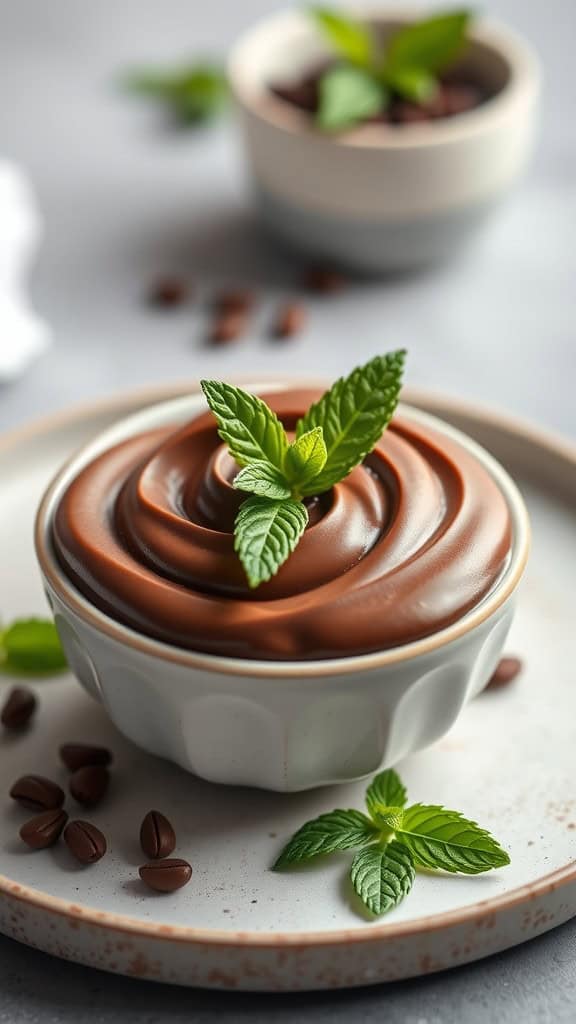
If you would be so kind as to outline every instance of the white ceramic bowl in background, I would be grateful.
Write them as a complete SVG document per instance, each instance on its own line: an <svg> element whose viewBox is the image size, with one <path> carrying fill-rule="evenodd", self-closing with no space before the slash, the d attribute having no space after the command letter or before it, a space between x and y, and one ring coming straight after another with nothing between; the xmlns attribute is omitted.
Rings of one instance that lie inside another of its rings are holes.
<svg viewBox="0 0 576 1024"><path fill-rule="evenodd" d="M455 624L425 639L384 652L346 658L307 662L250 661L191 652L159 642L118 623L89 602L65 576L56 559L50 539L55 508L68 484L86 464L106 449L136 433L169 424L180 425L203 408L203 396L193 395L152 406L107 430L72 459L55 478L42 500L36 523L36 548L49 600L70 666L84 687L105 706L116 726L138 746L173 761L209 781L292 792L363 777L435 741L451 727L464 704L483 688L498 662L513 614L515 591L525 567L529 544L529 526L524 503L513 481L496 461L476 443L443 422L405 405L401 414L458 441L479 460L497 482L509 505L513 527L512 557L497 585L475 608Z"/></svg>
<svg viewBox="0 0 576 1024"><path fill-rule="evenodd" d="M231 55L228 74L240 113L241 126L259 208L266 223L280 238L318 257L362 271L398 271L420 266L452 256L476 231L523 170L532 150L540 74L538 61L530 47L507 27L481 20L473 26L465 63L498 92L494 97L471 112L432 122L402 126L363 125L335 138L315 130L308 115L271 94L269 84L295 80L329 54L312 20L304 12L284 11L266 18L240 38ZM408 21L406 9L387 8L365 12L366 17L387 26Z"/></svg>

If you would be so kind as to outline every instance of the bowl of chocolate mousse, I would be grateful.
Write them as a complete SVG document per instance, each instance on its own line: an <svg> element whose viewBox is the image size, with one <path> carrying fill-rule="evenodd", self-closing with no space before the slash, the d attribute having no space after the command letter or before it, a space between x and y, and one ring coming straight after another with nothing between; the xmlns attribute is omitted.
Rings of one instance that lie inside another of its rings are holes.
<svg viewBox="0 0 576 1024"><path fill-rule="evenodd" d="M213 782L291 792L361 778L435 742L452 726L465 703L483 689L498 663L513 615L516 593L529 553L529 523L522 496L503 467L473 440L441 420L402 403L372 454L329 492L309 501L309 524L296 551L268 583L250 590L233 546L233 524L242 495L231 485L239 469L221 440L201 392L161 402L118 422L77 453L57 475L42 499L36 521L36 548L47 595L71 669L89 693L102 702L118 729L139 746ZM247 389L263 396L289 432L320 391L314 387L255 384Z"/></svg>

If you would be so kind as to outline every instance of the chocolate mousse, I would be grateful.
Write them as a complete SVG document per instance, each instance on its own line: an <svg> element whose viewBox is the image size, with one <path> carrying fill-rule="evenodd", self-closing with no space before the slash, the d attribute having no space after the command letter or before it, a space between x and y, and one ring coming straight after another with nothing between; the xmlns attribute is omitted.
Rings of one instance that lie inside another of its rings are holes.
<svg viewBox="0 0 576 1024"><path fill-rule="evenodd" d="M344 657L388 649L429 636L460 619L489 593L503 572L511 553L511 523L506 500L484 466L457 442L402 415L396 416L368 458L328 492L308 499L309 524L297 549L272 580L251 590L234 549L233 521L245 496L231 485L239 469L219 438L214 417L207 411L177 430L165 427L134 436L105 452L82 470L63 495L54 519L53 544L63 571L97 608L140 633L185 649L232 657L277 660L303 660ZM299 389L264 396L289 431L321 392Z"/></svg>

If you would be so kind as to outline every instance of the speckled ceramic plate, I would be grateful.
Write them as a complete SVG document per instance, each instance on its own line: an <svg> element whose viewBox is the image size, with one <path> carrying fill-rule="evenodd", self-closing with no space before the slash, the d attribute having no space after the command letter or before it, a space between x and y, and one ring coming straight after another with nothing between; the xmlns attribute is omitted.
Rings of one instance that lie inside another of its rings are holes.
<svg viewBox="0 0 576 1024"><path fill-rule="evenodd" d="M440 802L463 810L493 830L512 853L512 867L475 878L418 876L411 896L380 922L366 922L352 906L346 881L349 855L339 855L291 874L273 875L268 869L284 841L306 819L336 806L362 806L363 784L287 796L208 785L131 747L109 724L104 709L92 702L70 676L33 683L42 704L34 726L24 737L0 736L0 776L4 792L20 773L41 772L64 781L56 749L65 740L98 741L112 747L116 758L110 797L90 817L109 837L110 855L91 869L77 867L63 846L37 853L27 852L16 835L27 814L4 798L0 803L0 930L16 939L65 958L112 971L180 984L258 990L295 990L358 985L403 978L467 962L524 941L576 915L576 690L574 686L573 634L576 617L576 451L523 425L423 395L411 395L409 400L453 422L491 449L515 475L527 497L534 528L534 549L508 648L526 660L524 676L503 691L487 692L466 708L452 732L434 747L400 765L413 800ZM166 391L121 399L48 421L0 440L0 613L3 618L43 611L45 605L32 547L32 522L38 499L49 478L71 451L114 420L150 402L168 397ZM137 841L140 819L151 806L163 810L176 825L179 841L176 854L191 860L195 870L190 885L175 895L157 896L144 891L137 874L142 857ZM12 682L0 676L0 699Z"/></svg>

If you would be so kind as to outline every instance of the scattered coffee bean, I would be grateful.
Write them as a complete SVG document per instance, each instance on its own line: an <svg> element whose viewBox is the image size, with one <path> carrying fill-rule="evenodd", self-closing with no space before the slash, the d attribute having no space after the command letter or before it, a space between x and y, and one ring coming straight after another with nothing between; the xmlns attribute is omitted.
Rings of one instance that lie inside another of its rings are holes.
<svg viewBox="0 0 576 1024"><path fill-rule="evenodd" d="M10 789L10 796L24 806L38 811L59 808L64 804L65 795L60 786L45 777L34 775L26 775L17 780Z"/></svg>
<svg viewBox="0 0 576 1024"><path fill-rule="evenodd" d="M516 657L504 657L500 662L488 683L486 689L498 688L506 685L513 681L518 676L521 671L523 666L521 660Z"/></svg>
<svg viewBox="0 0 576 1024"><path fill-rule="evenodd" d="M304 286L310 291L323 294L328 294L337 293L345 289L347 282L343 274L334 270L318 268L310 268L306 273L304 279Z"/></svg>
<svg viewBox="0 0 576 1024"><path fill-rule="evenodd" d="M0 714L0 720L3 726L8 730L20 730L27 726L37 707L37 700L33 692L25 687L12 689L9 694Z"/></svg>
<svg viewBox="0 0 576 1024"><path fill-rule="evenodd" d="M186 282L180 278L174 277L166 277L160 279L151 287L148 298L150 303L155 306L161 308L173 308L182 304L189 296L190 290Z"/></svg>
<svg viewBox="0 0 576 1024"><path fill-rule="evenodd" d="M166 817L158 811L152 810L144 818L140 832L140 841L142 849L146 856L153 860L167 858L174 851L176 844L176 837L173 827Z"/></svg>
<svg viewBox="0 0 576 1024"><path fill-rule="evenodd" d="M233 311L221 313L214 322L210 335L211 342L215 344L225 344L237 340L244 332L246 328L246 315L242 312Z"/></svg>
<svg viewBox="0 0 576 1024"><path fill-rule="evenodd" d="M37 850L46 848L55 844L59 838L68 819L67 813L61 809L55 809L46 811L25 823L20 830L20 836L24 843L33 849Z"/></svg>
<svg viewBox="0 0 576 1024"><path fill-rule="evenodd" d="M75 800L86 807L93 806L102 800L108 789L110 778L109 773L105 765L86 765L78 769L72 774L69 785L70 793Z"/></svg>
<svg viewBox="0 0 576 1024"><path fill-rule="evenodd" d="M190 880L192 873L192 866L183 859L166 859L151 862L140 867L139 872L142 881L150 888L163 893L171 893L186 885Z"/></svg>
<svg viewBox="0 0 576 1024"><path fill-rule="evenodd" d="M304 326L306 318L305 310L303 306L295 303L290 303L280 308L274 328L274 335L279 338L287 338L292 337L300 332Z"/></svg>
<svg viewBox="0 0 576 1024"><path fill-rule="evenodd" d="M95 863L103 858L107 849L106 839L102 832L91 823L79 820L69 822L64 832L64 840L73 856L83 864L91 864Z"/></svg>
<svg viewBox="0 0 576 1024"><path fill-rule="evenodd" d="M112 760L112 755L110 751L105 748L78 743L65 743L60 748L60 756L63 762L69 770L73 772L82 767L94 765L101 765L106 766L110 764Z"/></svg>
<svg viewBox="0 0 576 1024"><path fill-rule="evenodd" d="M255 301L255 296L253 292L247 289L236 289L222 292L216 297L215 306L218 311L222 313L247 313L253 308Z"/></svg>

